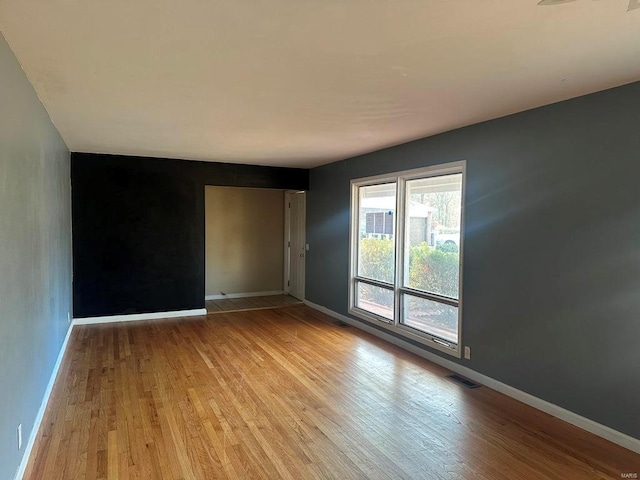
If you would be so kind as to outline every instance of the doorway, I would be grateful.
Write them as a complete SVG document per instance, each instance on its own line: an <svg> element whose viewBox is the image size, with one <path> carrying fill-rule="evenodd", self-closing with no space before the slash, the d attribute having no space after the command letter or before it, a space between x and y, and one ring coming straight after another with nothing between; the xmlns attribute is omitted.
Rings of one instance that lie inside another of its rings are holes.
<svg viewBox="0 0 640 480"><path fill-rule="evenodd" d="M305 264L308 247L306 244L306 195L304 191L287 191L285 197L285 293L300 300L304 300L305 294Z"/></svg>
<svg viewBox="0 0 640 480"><path fill-rule="evenodd" d="M300 303L299 296L304 296L304 286L299 286L298 278L304 279L304 268L301 274L294 275L294 289L296 296L288 295L288 270L283 271L283 265L288 259L289 234L284 222L289 222L289 213L287 193L296 193L283 190L239 187L205 186L205 304L208 314L258 309L285 307ZM304 215L304 206L300 207L297 197L292 200L295 215L292 224L299 229L299 211ZM293 235L293 244L298 245L297 235ZM301 231L304 235L304 223Z"/></svg>

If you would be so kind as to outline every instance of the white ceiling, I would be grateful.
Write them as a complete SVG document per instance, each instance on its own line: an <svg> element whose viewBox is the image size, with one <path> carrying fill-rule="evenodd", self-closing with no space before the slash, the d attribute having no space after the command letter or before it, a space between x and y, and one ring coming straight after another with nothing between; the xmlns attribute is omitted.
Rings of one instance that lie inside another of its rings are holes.
<svg viewBox="0 0 640 480"><path fill-rule="evenodd" d="M640 79L640 9L627 12L629 0L579 0L540 7L535 0L0 0L0 28L71 151L112 153L285 166L314 166Z"/></svg>

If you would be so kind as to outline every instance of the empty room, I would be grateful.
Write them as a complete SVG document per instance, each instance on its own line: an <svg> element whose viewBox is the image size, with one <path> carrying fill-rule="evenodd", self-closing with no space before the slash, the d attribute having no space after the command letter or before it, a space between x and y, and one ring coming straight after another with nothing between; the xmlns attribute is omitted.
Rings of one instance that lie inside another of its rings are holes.
<svg viewBox="0 0 640 480"><path fill-rule="evenodd" d="M508 0L234 1L132 2L0 0L0 480L247 479L634 479L640 476L640 6L638 0Z"/></svg>

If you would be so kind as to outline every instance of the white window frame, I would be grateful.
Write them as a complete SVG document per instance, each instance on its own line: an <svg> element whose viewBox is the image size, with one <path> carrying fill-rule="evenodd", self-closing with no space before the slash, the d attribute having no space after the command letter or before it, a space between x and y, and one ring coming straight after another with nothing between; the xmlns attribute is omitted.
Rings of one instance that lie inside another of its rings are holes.
<svg viewBox="0 0 640 480"><path fill-rule="evenodd" d="M354 316L436 350L461 358L462 345L463 265L464 229L466 178L466 160L449 163L351 180L350 230L349 313ZM400 323L402 312L402 292L431 300L439 296L415 291L403 286L405 265L405 238L406 232L404 210L406 194L406 182L410 180L440 176L449 174L462 174L459 261L459 291L457 304L458 312L458 343L454 345L434 335L413 328ZM396 183L395 242L395 271L393 287L394 301L394 321L356 307L357 294L356 290L358 282L389 288L384 282L358 277L359 213L359 188L383 183Z"/></svg>

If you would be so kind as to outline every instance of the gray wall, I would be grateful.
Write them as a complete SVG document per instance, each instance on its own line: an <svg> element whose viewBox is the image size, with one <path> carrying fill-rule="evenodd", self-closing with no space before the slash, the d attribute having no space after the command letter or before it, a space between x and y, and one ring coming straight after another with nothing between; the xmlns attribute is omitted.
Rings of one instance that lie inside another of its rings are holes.
<svg viewBox="0 0 640 480"><path fill-rule="evenodd" d="M13 479L22 456L68 327L67 314L71 308L71 250L70 165L69 152L4 39L0 34L0 415L0 479ZM16 429L19 422L23 424L23 448L18 452Z"/></svg>
<svg viewBox="0 0 640 480"><path fill-rule="evenodd" d="M342 314L347 315L350 179L457 160L467 160L462 343L472 347L472 361L458 361L477 371L632 436L640 439L640 190L640 82L461 129L311 170L307 217L307 238L311 246L307 266L307 299ZM458 359L432 351L453 361Z"/></svg>

